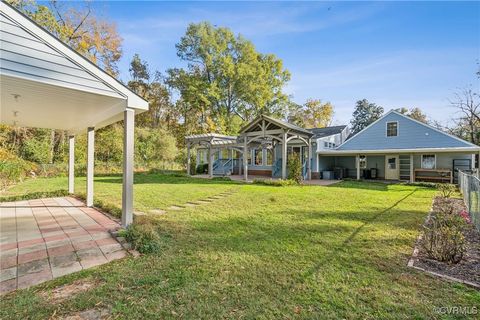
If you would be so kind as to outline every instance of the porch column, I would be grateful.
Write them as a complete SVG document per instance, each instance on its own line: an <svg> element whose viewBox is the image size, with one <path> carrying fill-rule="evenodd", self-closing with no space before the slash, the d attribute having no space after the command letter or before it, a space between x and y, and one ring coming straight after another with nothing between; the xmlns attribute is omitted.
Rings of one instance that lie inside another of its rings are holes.
<svg viewBox="0 0 480 320"><path fill-rule="evenodd" d="M126 109L124 112L124 139L123 162L122 210L122 226L126 227L133 222L133 180L134 158L134 125L135 111L132 109Z"/></svg>
<svg viewBox="0 0 480 320"><path fill-rule="evenodd" d="M208 154L208 171L210 178L213 178L213 156L212 152L211 145L209 145Z"/></svg>
<svg viewBox="0 0 480 320"><path fill-rule="evenodd" d="M231 172L233 175L234 165L234 151L233 149L229 150L231 151L231 157L230 155L231 163Z"/></svg>
<svg viewBox="0 0 480 320"><path fill-rule="evenodd" d="M247 136L245 136L244 139L244 151L243 156L244 174L244 180L247 181L248 181L248 145Z"/></svg>
<svg viewBox="0 0 480 320"><path fill-rule="evenodd" d="M190 154L190 143L187 143L187 175L191 175L190 169L191 165Z"/></svg>
<svg viewBox="0 0 480 320"><path fill-rule="evenodd" d="M74 154L75 148L75 138L72 134L70 137L69 135L69 152L68 173L68 190L69 194L73 194L74 192L74 170L75 158Z"/></svg>
<svg viewBox="0 0 480 320"><path fill-rule="evenodd" d="M93 186L94 186L93 182L94 174L94 145L95 131L94 127L89 127L87 130L87 175L86 180L87 184L86 187L86 205L90 207L93 206Z"/></svg>
<svg viewBox="0 0 480 320"><path fill-rule="evenodd" d="M413 158L413 154L410 154L410 182L413 183L414 181L414 167Z"/></svg>
<svg viewBox="0 0 480 320"><path fill-rule="evenodd" d="M361 156L357 155L356 156L356 168L357 176L357 180L360 180L360 168L359 163L360 165L359 158Z"/></svg>
<svg viewBox="0 0 480 320"><path fill-rule="evenodd" d="M311 157L312 153L311 146L311 139L308 139L307 154L307 180L311 180L311 161L312 161Z"/></svg>
<svg viewBox="0 0 480 320"><path fill-rule="evenodd" d="M283 133L282 142L282 179L286 179L287 177L287 132L285 132Z"/></svg>

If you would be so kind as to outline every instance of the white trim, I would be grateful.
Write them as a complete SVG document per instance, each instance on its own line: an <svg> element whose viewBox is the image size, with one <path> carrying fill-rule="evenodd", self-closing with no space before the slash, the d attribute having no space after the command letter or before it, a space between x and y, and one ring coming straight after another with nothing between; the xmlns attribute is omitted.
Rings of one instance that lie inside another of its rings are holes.
<svg viewBox="0 0 480 320"><path fill-rule="evenodd" d="M388 155L389 154L385 155L385 180L399 180L400 178L400 161L399 154L392 154ZM388 163L387 159L389 158L393 158L394 156L396 159L396 167L395 172L396 170L396 175L395 179L388 179L387 176L387 171L392 169L388 169Z"/></svg>
<svg viewBox="0 0 480 320"><path fill-rule="evenodd" d="M360 131L351 138L345 141L340 145L337 148L337 149L341 147L348 142L352 141L356 138L362 133L369 128L389 115L389 114L394 113L407 119L433 130L450 137L462 142L475 148L480 151L480 147L472 143L467 141L448 133L438 129L434 127L419 121L401 113L393 109L392 109L381 117ZM354 149L349 152L355 153ZM413 149L402 149L405 150L415 150ZM458 147L461 148L468 148L466 147ZM340 151L345 151L343 150L337 150Z"/></svg>
<svg viewBox="0 0 480 320"><path fill-rule="evenodd" d="M437 157L435 153L423 153L425 154L421 154L420 159L421 169L436 169L437 167ZM434 168L424 168L423 163L423 156L427 156L426 155L430 156L433 155L434 157Z"/></svg>
<svg viewBox="0 0 480 320"><path fill-rule="evenodd" d="M390 149L368 150L340 150L336 149L332 150L325 150L317 151L317 154L340 155L353 155L361 153L362 154L376 154L393 153L397 154L402 153L429 153L446 152L450 152L454 153L456 152L471 153L480 152L480 146L475 147L462 147L440 148L428 148L406 149Z"/></svg>
<svg viewBox="0 0 480 320"><path fill-rule="evenodd" d="M389 138L392 137L398 137L399 135L399 122L397 121L387 121L385 127L385 137ZM396 135L389 136L388 133L388 124L390 124L391 123L395 123L397 124L396 129Z"/></svg>
<svg viewBox="0 0 480 320"><path fill-rule="evenodd" d="M367 169L368 165L367 160L367 155L363 154L359 154L358 157L358 162L360 165L360 159L362 156L365 157L365 166L364 168L360 167L360 169ZM357 165L356 163L355 165Z"/></svg>
<svg viewBox="0 0 480 320"><path fill-rule="evenodd" d="M65 44L29 18L6 3L0 0L0 8L2 13L15 22L26 31L39 39L46 44L89 73L99 79L103 83L127 98L127 107L143 110L148 110L149 105L147 101L142 98L129 89L119 81L100 68Z"/></svg>

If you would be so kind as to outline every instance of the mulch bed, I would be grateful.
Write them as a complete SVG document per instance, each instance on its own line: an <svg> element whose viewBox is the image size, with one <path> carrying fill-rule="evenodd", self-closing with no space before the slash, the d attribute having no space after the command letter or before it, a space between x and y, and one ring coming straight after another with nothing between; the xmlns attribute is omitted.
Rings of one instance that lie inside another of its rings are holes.
<svg viewBox="0 0 480 320"><path fill-rule="evenodd" d="M466 251L461 261L456 264L452 264L438 261L428 258L422 248L422 243L423 239L419 238L412 258L408 265L439 276L445 276L445 278L453 281L457 281L476 287L480 289L480 234L472 224L468 224L463 232L466 242ZM462 199L454 198L446 198L436 197L433 203L432 212L438 212L437 208L446 201L450 202L455 208L455 212L459 212L465 208L464 204Z"/></svg>

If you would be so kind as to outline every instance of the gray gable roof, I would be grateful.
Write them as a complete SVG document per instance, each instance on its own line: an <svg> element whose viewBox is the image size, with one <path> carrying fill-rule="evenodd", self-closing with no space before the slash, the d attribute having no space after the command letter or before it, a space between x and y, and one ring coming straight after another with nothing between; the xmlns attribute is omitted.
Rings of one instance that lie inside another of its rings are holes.
<svg viewBox="0 0 480 320"><path fill-rule="evenodd" d="M341 126L335 126L320 128L316 128L306 129L309 131L313 133L314 134L313 138L320 138L329 136L337 134L339 134L348 126L344 125L339 125Z"/></svg>
<svg viewBox="0 0 480 320"><path fill-rule="evenodd" d="M430 126L413 119L394 110L391 111L346 141L334 150L341 151L357 150L361 151L378 150L400 150L429 149L465 149L480 150L480 147ZM398 122L398 135L394 137L386 137L386 126L387 122Z"/></svg>

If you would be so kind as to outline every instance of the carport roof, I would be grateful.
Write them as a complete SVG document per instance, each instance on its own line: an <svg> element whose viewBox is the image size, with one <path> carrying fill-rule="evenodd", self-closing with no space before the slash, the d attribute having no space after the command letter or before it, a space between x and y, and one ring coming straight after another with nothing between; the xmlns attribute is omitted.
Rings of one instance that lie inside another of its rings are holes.
<svg viewBox="0 0 480 320"><path fill-rule="evenodd" d="M3 1L0 4L0 76L1 97L0 124L58 129L77 132L89 127L102 127L122 119L122 114L127 108L133 109L138 113L148 110L148 102L133 92L113 77L62 42L29 18Z"/></svg>

